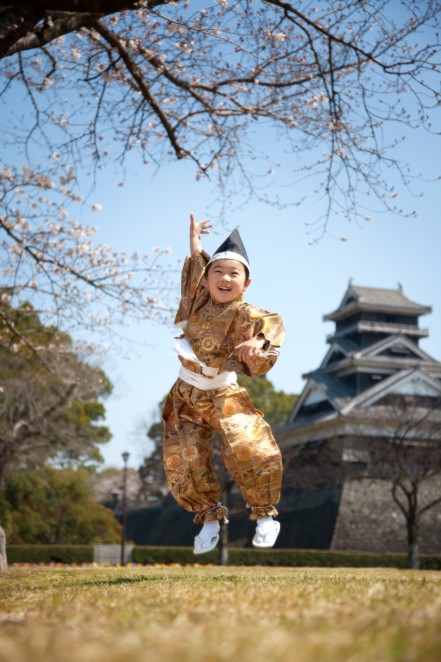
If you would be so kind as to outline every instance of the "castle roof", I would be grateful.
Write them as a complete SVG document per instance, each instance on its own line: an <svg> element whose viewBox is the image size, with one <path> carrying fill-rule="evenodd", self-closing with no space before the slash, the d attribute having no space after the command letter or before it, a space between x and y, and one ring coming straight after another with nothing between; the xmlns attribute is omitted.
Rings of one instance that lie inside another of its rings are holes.
<svg viewBox="0 0 441 662"><path fill-rule="evenodd" d="M323 319L327 321L336 321L354 313L362 311L368 311L397 313L405 315L417 316L430 313L432 307L419 304L411 300L405 296L400 287L396 289L376 288L366 287L350 284L338 308L334 311L325 315Z"/></svg>
<svg viewBox="0 0 441 662"><path fill-rule="evenodd" d="M369 408L383 398L398 395L413 395L430 407L441 395L441 363L418 347L418 337L428 333L418 328L417 316L430 312L431 308L412 301L405 296L401 289L369 288L350 284L338 309L324 318L333 320L341 327L328 341L331 345L319 368L304 374L307 382L289 418L287 429L291 431L318 427L321 434L323 425L348 417L364 419Z"/></svg>
<svg viewBox="0 0 441 662"><path fill-rule="evenodd" d="M441 381L417 367L412 369L399 371L355 397L342 397L340 389L329 388L331 381L325 380L316 374L312 374L291 415L286 426L278 431L278 440L289 444L295 441L302 442L341 434L356 433L364 436L379 435L387 420L387 406L371 408L389 395L409 395L432 398L435 405L433 409L415 406L415 412L426 411L426 415L421 416L420 420L433 426L433 420L440 421L439 434L441 434L441 410L437 404L441 396ZM326 401L332 406L324 411L315 413L306 417L296 416L309 400L318 401L317 390L321 391L322 403Z"/></svg>

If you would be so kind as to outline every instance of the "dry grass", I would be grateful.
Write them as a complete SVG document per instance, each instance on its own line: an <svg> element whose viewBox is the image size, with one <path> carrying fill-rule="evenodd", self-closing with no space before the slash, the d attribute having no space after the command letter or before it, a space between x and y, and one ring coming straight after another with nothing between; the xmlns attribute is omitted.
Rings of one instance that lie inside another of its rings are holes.
<svg viewBox="0 0 441 662"><path fill-rule="evenodd" d="M102 662L128 662L145 660L149 662L215 662L224 660L246 662L441 662L441 573L401 571L388 569L368 569L208 568L114 568L55 569L14 568L0 576L0 662Z"/></svg>

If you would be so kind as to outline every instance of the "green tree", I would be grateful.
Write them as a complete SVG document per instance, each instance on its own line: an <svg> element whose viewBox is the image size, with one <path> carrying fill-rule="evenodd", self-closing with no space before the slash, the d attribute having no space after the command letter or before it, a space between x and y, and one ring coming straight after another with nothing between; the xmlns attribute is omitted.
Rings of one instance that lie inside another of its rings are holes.
<svg viewBox="0 0 441 662"><path fill-rule="evenodd" d="M102 370L91 366L81 359L73 349L70 337L56 328L43 325L32 307L24 303L19 309L8 309L8 318L0 316L0 482L7 471L14 467L28 467L41 466L49 460L65 465L88 462L98 462L102 460L98 446L110 439L110 430L99 423L106 413L100 400L111 392L111 384ZM11 317L14 322L11 328L6 321ZM0 306L0 314L7 304L3 302ZM34 352L34 346L38 347L38 352Z"/></svg>
<svg viewBox="0 0 441 662"><path fill-rule="evenodd" d="M139 469L139 473L142 483L142 495L147 499L157 499L162 498L168 493L168 486L163 466L162 455L162 439L163 435L162 410L165 403L164 397L158 406L158 419L151 424L147 432L147 436L152 443L152 450L150 454L144 458L143 462Z"/></svg>
<svg viewBox="0 0 441 662"><path fill-rule="evenodd" d="M273 426L281 425L285 423L295 404L298 397L296 394L287 394L282 390L276 391L271 381L266 378L253 378L242 375L238 375L238 383L247 390L255 407L263 412L268 423Z"/></svg>
<svg viewBox="0 0 441 662"><path fill-rule="evenodd" d="M10 544L73 544L116 543L120 541L121 525L116 521L112 512L94 500L90 485L90 475L86 468L74 468L57 469L53 467L45 467L35 471L16 471L9 473L5 480L4 492L0 492L0 516Z"/></svg>

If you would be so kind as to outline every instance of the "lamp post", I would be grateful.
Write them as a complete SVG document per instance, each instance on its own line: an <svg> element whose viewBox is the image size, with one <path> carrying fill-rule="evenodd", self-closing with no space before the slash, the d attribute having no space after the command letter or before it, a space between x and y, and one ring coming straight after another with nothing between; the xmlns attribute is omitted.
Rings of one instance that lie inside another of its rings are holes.
<svg viewBox="0 0 441 662"><path fill-rule="evenodd" d="M127 475L127 464L130 454L126 451L122 453L122 457L124 462L123 477L122 509L122 522L121 545L121 565L125 565L125 545L126 523L126 510L127 512L126 503Z"/></svg>

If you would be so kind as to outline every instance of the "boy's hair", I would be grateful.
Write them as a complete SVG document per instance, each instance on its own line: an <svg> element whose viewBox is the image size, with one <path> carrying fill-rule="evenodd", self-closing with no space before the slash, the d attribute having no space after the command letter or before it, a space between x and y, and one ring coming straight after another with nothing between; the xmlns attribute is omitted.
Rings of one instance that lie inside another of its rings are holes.
<svg viewBox="0 0 441 662"><path fill-rule="evenodd" d="M238 263L242 264L243 268L244 267L246 278L247 281L249 278L250 273L248 268L244 263L237 260ZM211 262L205 267L205 271L204 274L206 278L208 276L208 272L210 268L217 260L216 260L212 262Z"/></svg>

